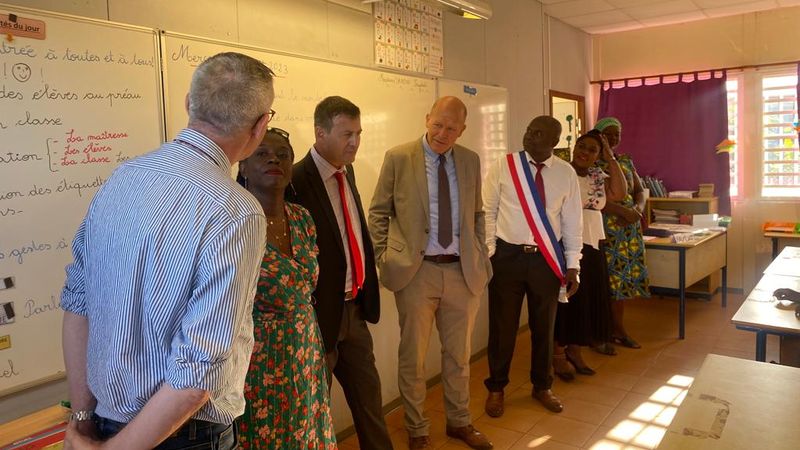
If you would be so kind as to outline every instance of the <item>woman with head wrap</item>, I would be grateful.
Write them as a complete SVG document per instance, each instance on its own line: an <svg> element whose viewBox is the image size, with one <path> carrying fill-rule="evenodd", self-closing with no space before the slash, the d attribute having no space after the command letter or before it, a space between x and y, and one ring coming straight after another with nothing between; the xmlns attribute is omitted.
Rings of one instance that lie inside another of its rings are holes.
<svg viewBox="0 0 800 450"><path fill-rule="evenodd" d="M316 229L309 212L299 205L284 202L285 191L291 180L294 155L287 131L271 127L252 156L240 162L238 180L261 204L267 219L267 244L261 266L253 309L255 343L245 384L246 409L238 421L239 443L242 450L271 449L301 449L332 450L337 448L331 416L327 383L328 375L321 336L312 303L318 275Z"/></svg>
<svg viewBox="0 0 800 450"><path fill-rule="evenodd" d="M571 164L578 176L581 198L583 205L583 240L582 257L580 261L581 281L577 292L565 303L559 303L556 320L553 367L555 374L567 382L574 378L574 371L583 375L591 375L595 373L583 360L580 347L611 340L612 319L608 273L603 249L604 229L602 210L608 201L621 201L627 193L625 177L608 144L600 132L596 130L591 130L578 138L575 144ZM608 175L595 164L600 158L608 167Z"/></svg>
<svg viewBox="0 0 800 450"><path fill-rule="evenodd" d="M644 255L645 248L642 235L641 220L645 204L644 193L641 182L629 155L614 154L627 180L627 193L620 202L607 202L603 210L606 240L605 251L610 280L613 318L612 342L630 348L641 348L639 344L628 335L623 322L624 300L637 297L649 297L648 277ZM621 141L622 125L618 119L611 117L599 119L595 127L607 140L614 152ZM615 354L613 346L608 343L604 343L594 348L602 353ZM608 164L601 161L598 165L608 173Z"/></svg>

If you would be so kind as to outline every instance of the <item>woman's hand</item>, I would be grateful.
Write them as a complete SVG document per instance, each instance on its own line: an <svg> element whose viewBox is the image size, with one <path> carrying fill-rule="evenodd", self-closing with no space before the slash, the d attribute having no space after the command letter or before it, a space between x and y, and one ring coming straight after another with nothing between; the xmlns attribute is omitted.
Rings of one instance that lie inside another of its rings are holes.
<svg viewBox="0 0 800 450"><path fill-rule="evenodd" d="M642 217L641 213L635 208L624 208L621 217L624 221L626 225L629 225L641 221Z"/></svg>
<svg viewBox="0 0 800 450"><path fill-rule="evenodd" d="M615 158L606 137L601 134L600 136L603 144L602 146L600 158L604 161L609 162L609 163L613 160L615 160Z"/></svg>

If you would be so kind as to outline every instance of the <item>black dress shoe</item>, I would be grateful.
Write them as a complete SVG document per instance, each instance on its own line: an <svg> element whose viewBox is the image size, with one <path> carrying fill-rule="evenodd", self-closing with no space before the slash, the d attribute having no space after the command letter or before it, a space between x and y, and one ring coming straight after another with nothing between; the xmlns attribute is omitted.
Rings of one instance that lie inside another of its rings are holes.
<svg viewBox="0 0 800 450"><path fill-rule="evenodd" d="M567 360L574 366L577 373L583 375L593 375L597 372L587 366L581 366L567 353L565 353Z"/></svg>

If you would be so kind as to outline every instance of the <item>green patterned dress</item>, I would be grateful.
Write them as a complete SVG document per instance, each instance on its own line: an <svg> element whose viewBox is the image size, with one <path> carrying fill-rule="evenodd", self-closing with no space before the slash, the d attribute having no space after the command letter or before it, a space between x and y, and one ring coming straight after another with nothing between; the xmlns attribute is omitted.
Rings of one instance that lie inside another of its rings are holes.
<svg viewBox="0 0 800 450"><path fill-rule="evenodd" d="M319 330L312 303L312 293L316 285L318 272L316 234L314 223L308 211L298 205L286 203L286 212L291 234L291 258L270 245L266 250L261 266L253 313L255 343L245 384L246 409L243 416L238 420L239 444L243 450L270 449L301 449L328 450L337 448L331 415L325 356Z"/></svg>
<svg viewBox="0 0 800 450"><path fill-rule="evenodd" d="M604 214L604 228L606 236L605 251L610 281L610 286L612 299L619 300L637 297L649 297L649 286L647 269L645 263L645 248L642 233L641 222L626 225L618 222L616 214ZM628 191L623 201L619 203L623 206L630 208L634 206L635 202L633 197L635 168L629 155L616 155L617 159L627 182ZM607 163L601 160L598 164L604 171L608 172Z"/></svg>

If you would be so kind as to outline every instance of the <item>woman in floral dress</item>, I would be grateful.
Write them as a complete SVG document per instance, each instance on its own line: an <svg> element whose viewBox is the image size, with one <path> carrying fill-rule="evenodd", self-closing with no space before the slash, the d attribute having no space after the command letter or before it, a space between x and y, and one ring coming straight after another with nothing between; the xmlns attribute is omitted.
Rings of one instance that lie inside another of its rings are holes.
<svg viewBox="0 0 800 450"><path fill-rule="evenodd" d="M612 342L631 348L640 348L640 344L628 335L623 322L624 300L639 297L649 297L648 275L645 263L645 249L641 225L641 220L645 204L644 192L639 177L629 155L616 154L616 158L622 168L628 187L627 194L621 202L608 202L603 210L606 239L605 250L609 273L614 324L612 334ZM605 136L613 151L621 141L622 126L618 118L606 117L598 121L595 128ZM606 343L595 348L601 353L615 354L613 347ZM607 171L607 165L600 162L599 166Z"/></svg>
<svg viewBox="0 0 800 450"><path fill-rule="evenodd" d="M270 449L303 449L326 450L337 448L330 410L326 367L320 333L312 304L312 295L318 276L316 230L310 214L301 206L284 202L284 191L290 183L294 154L286 131L271 127L253 155L239 164L239 181L260 201L267 219L267 246L261 266L253 313L255 343L245 384L246 410L238 421L239 443L243 450Z"/></svg>

